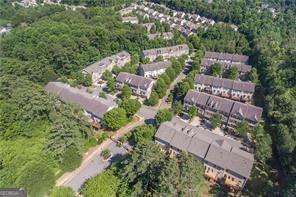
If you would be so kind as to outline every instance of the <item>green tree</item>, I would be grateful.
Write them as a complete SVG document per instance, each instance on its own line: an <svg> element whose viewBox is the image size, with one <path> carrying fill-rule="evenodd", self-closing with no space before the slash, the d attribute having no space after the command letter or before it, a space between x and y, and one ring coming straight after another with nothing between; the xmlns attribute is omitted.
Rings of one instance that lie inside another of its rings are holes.
<svg viewBox="0 0 296 197"><path fill-rule="evenodd" d="M46 150L55 158L59 161L61 161L65 153L69 147L73 147L77 146L77 140L79 137L79 131L77 126L74 122L68 121L69 120L59 116L55 118L54 123L49 130L47 145Z"/></svg>
<svg viewBox="0 0 296 197"><path fill-rule="evenodd" d="M125 99L120 106L122 108L126 111L126 114L128 118L132 118L135 113L136 115L136 112L140 109L141 105L141 103L136 99Z"/></svg>
<svg viewBox="0 0 296 197"><path fill-rule="evenodd" d="M178 162L179 162L177 158L167 158L163 161L162 161L160 165L162 166L158 177L158 183L156 192L156 196L178 196L178 189L180 185L179 178L180 180L180 171Z"/></svg>
<svg viewBox="0 0 296 197"><path fill-rule="evenodd" d="M159 110L156 115L155 118L156 127L157 126L159 126L162 122L169 121L172 119L173 115L171 111L167 109L161 109L163 110Z"/></svg>
<svg viewBox="0 0 296 197"><path fill-rule="evenodd" d="M217 114L214 114L210 119L211 127L214 129L221 125L222 121L222 119L221 115Z"/></svg>
<svg viewBox="0 0 296 197"><path fill-rule="evenodd" d="M111 151L108 149L106 149L102 151L100 155L105 159L103 160L107 160L111 155Z"/></svg>
<svg viewBox="0 0 296 197"><path fill-rule="evenodd" d="M179 162L180 176L179 182L180 184L178 190L179 188L179 195L182 196L197 196L199 195L202 184L204 184L204 168L203 166L193 155L189 154L183 152L177 156ZM194 174L194 176L191 175Z"/></svg>
<svg viewBox="0 0 296 197"><path fill-rule="evenodd" d="M162 76L161 74L159 78L163 79L163 80L167 86L169 86L171 82L170 78L168 76L166 73L163 73Z"/></svg>
<svg viewBox="0 0 296 197"><path fill-rule="evenodd" d="M220 64L216 63L212 65L211 66L211 75L217 77L223 76L222 75L222 66Z"/></svg>
<svg viewBox="0 0 296 197"><path fill-rule="evenodd" d="M131 97L132 93L132 91L130 87L126 85L124 85L121 91L121 97L124 101L124 99L129 99Z"/></svg>
<svg viewBox="0 0 296 197"><path fill-rule="evenodd" d="M160 160L164 159L164 154L159 151L159 149L155 143L147 140L137 144L134 149L131 155L127 159L123 161L123 167L120 171L120 176L125 180L120 186L118 193L119 196L125 195L132 196L136 196L140 195L144 193L147 194L152 192L156 182L157 177L155 173L157 173L157 168ZM141 165L138 164L141 163Z"/></svg>
<svg viewBox="0 0 296 197"><path fill-rule="evenodd" d="M255 150L255 154L259 161L265 162L272 157L272 146L271 148L272 141L270 135L266 132L262 126L258 125L259 126L256 126L252 134L253 138L255 142L256 149Z"/></svg>
<svg viewBox="0 0 296 197"><path fill-rule="evenodd" d="M125 125L128 121L127 114L126 116L126 111L122 108L113 108L113 109L107 112L104 116L102 122L102 124L108 128L113 129L111 130L116 130L120 128Z"/></svg>
<svg viewBox="0 0 296 197"><path fill-rule="evenodd" d="M228 70L227 77L229 79L236 80L239 76L239 72L237 67L233 66Z"/></svg>
<svg viewBox="0 0 296 197"><path fill-rule="evenodd" d="M69 147L62 156L62 158L60 162L60 166L63 171L72 171L81 165L82 158L79 153L76 147Z"/></svg>
<svg viewBox="0 0 296 197"><path fill-rule="evenodd" d="M236 130L235 128L235 133L236 133L240 136L242 137L248 133L250 133L251 130L247 122L245 121L243 121L238 124Z"/></svg>
<svg viewBox="0 0 296 197"><path fill-rule="evenodd" d="M55 177L53 172L51 168L47 165L41 161L32 161L23 166L22 167L22 172L21 172L19 177L15 180L15 185L19 187L25 188L29 195L38 197L39 196L44 196L50 187L52 187L54 183Z"/></svg>
<svg viewBox="0 0 296 197"><path fill-rule="evenodd" d="M158 79L154 87L155 92L157 93L160 98L161 98L166 94L167 86L163 79L159 78L161 79Z"/></svg>
<svg viewBox="0 0 296 197"><path fill-rule="evenodd" d="M257 69L256 68L252 68L250 72L247 77L248 80L252 82L257 84L258 82L258 78Z"/></svg>
<svg viewBox="0 0 296 197"><path fill-rule="evenodd" d="M150 106L154 106L158 104L159 100L159 97L157 93L156 93L153 89L149 98L145 100L145 104Z"/></svg>
<svg viewBox="0 0 296 197"><path fill-rule="evenodd" d="M76 196L75 193L70 187L58 186L59 187L54 187L51 191L50 189L49 197L74 197Z"/></svg>
<svg viewBox="0 0 296 197"><path fill-rule="evenodd" d="M200 64L197 60L193 60L191 64L192 70L195 70L200 71Z"/></svg>
<svg viewBox="0 0 296 197"><path fill-rule="evenodd" d="M102 75L102 79L108 81L113 78L112 73L108 70L106 70Z"/></svg>
<svg viewBox="0 0 296 197"><path fill-rule="evenodd" d="M170 81L173 81L174 80L176 76L176 72L175 71L172 67L169 67L167 68L165 73L167 74L170 79Z"/></svg>
<svg viewBox="0 0 296 197"><path fill-rule="evenodd" d="M185 81L183 82L181 82L177 83L173 92L174 98L174 100L183 100L183 99L187 93L189 89L191 89L189 82Z"/></svg>
<svg viewBox="0 0 296 197"><path fill-rule="evenodd" d="M114 78L111 78L107 80L107 84L108 92L114 92L116 88L116 83Z"/></svg>
<svg viewBox="0 0 296 197"><path fill-rule="evenodd" d="M112 196L116 196L116 193L120 184L120 179L116 176L112 170L113 169L109 169L104 172L103 173L96 176L87 181L81 192L83 196L96 196L101 197Z"/></svg>
<svg viewBox="0 0 296 197"><path fill-rule="evenodd" d="M188 113L190 120L191 120L197 115L198 109L194 106L193 106L189 108Z"/></svg>
<svg viewBox="0 0 296 197"><path fill-rule="evenodd" d="M157 56L155 60L155 62L163 61L163 59L164 61L163 56Z"/></svg>
<svg viewBox="0 0 296 197"><path fill-rule="evenodd" d="M136 143L137 143L141 142L145 140L149 140L152 141L154 135L156 131L156 130L153 126L149 125L145 125L143 126L137 127L137 128L133 130L132 135L133 138Z"/></svg>
<svg viewBox="0 0 296 197"><path fill-rule="evenodd" d="M115 65L112 70L112 73L116 75L117 75L121 72L121 68L117 65Z"/></svg>
<svg viewBox="0 0 296 197"><path fill-rule="evenodd" d="M180 102L182 101L175 101L177 102L173 102L172 106L172 110L174 114L178 114L182 111L183 107L182 103Z"/></svg>

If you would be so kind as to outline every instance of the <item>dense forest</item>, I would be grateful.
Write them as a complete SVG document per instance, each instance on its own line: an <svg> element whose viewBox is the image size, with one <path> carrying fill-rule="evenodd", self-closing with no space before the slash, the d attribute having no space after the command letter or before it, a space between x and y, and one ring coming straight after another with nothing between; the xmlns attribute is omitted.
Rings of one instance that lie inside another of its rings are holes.
<svg viewBox="0 0 296 197"><path fill-rule="evenodd" d="M279 168L282 180L288 188L295 188L296 165L295 167L296 152L295 148L296 144L295 121L296 123L296 95L295 93L296 83L295 69L296 61L295 57L296 53L296 25L295 2L291 1L272 1L272 6L281 11L274 18L269 10L261 10L261 1L229 1L217 0L210 4L204 1L188 0L155 0L154 2L162 3L173 9L196 13L212 18L218 21L233 23L239 25L239 32L245 36L250 44L251 50L246 54L250 55L252 60L251 64L257 68L263 91L264 97L257 101L265 104L266 118L265 130L272 136L274 152L273 156L275 160L279 160L281 165ZM284 189L287 193L290 190Z"/></svg>

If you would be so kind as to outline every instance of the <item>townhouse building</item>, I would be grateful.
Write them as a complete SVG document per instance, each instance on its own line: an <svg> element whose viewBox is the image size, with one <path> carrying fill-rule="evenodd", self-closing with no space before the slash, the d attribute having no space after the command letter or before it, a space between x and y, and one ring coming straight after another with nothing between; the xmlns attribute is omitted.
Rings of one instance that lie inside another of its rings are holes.
<svg viewBox="0 0 296 197"><path fill-rule="evenodd" d="M260 120L262 115L263 109L259 107L249 104L247 104L220 97L203 92L201 92L194 90L189 90L186 95L184 99L184 109L187 110L192 106L194 106L198 108L199 115L206 119L210 119L215 113L221 115L222 123L230 129L234 129L240 122L246 121L250 127L255 127Z"/></svg>
<svg viewBox="0 0 296 197"><path fill-rule="evenodd" d="M118 67L123 67L123 66L131 61L131 57L129 53L125 51L122 51L116 54L102 59L94 63L83 69L82 73L91 75L92 79L92 82L95 84L100 80L103 73L107 70L111 71L115 65L120 66Z"/></svg>
<svg viewBox="0 0 296 197"><path fill-rule="evenodd" d="M128 15L128 14L132 13L133 10L137 9L138 5L137 7L137 4L132 4L128 7L124 8L120 10L119 9L119 14L122 16Z"/></svg>
<svg viewBox="0 0 296 197"><path fill-rule="evenodd" d="M144 27L147 31L148 32L150 32L151 28L155 26L155 24L153 23L142 23L144 24L140 24L140 26Z"/></svg>
<svg viewBox="0 0 296 197"><path fill-rule="evenodd" d="M189 53L189 48L186 44L182 44L182 45L171 46L171 47L158 48L146 50L143 51L141 55L141 58L144 59L148 58L150 61L154 61L158 56L162 56L164 59L168 59L172 57L179 57L183 55L188 55Z"/></svg>
<svg viewBox="0 0 296 197"><path fill-rule="evenodd" d="M204 58L211 60L224 62L235 63L240 63L247 64L249 60L249 56L242 55L236 54L225 53L215 52L206 52Z"/></svg>
<svg viewBox="0 0 296 197"><path fill-rule="evenodd" d="M166 69L170 66L171 66L171 62L169 61L160 61L162 62L157 62L146 64L141 64L140 67L140 75L145 77L152 78L156 78L162 74L165 73Z"/></svg>
<svg viewBox="0 0 296 197"><path fill-rule="evenodd" d="M248 73L250 72L252 67L248 65L249 57L244 55L225 53L213 52L206 52L201 64L203 66L202 67L201 71L206 73L210 72L211 68L211 65L218 63L222 66L223 72L227 71L228 70L232 67L236 67L238 69L239 73L242 78L245 78Z"/></svg>
<svg viewBox="0 0 296 197"><path fill-rule="evenodd" d="M251 173L254 162L254 155L250 152L248 147L244 146L242 143L231 138L215 134L209 130L199 127L195 127L174 118L171 122L165 122L160 125L155 135L155 142L164 150L168 152L173 156L183 151L193 155L198 160L202 162L205 168L205 176L212 180L216 181L230 187L235 190L239 190L243 189Z"/></svg>
<svg viewBox="0 0 296 197"><path fill-rule="evenodd" d="M50 82L45 86L45 90L49 93L51 93L57 96L64 102L69 103L73 103L79 105L83 110L85 115L91 119L93 124L99 124L102 119L107 112L117 106L116 102L109 98L105 99L101 98L97 96L94 96L84 90L76 88L71 87L70 85L59 82Z"/></svg>
<svg viewBox="0 0 296 197"><path fill-rule="evenodd" d="M204 91L210 93L214 95L220 96L233 99L234 100L244 101L249 102L252 100L253 95L255 91L255 84L250 82L246 82L233 80L222 78L210 76L209 75L197 74L195 77L194 85L196 90L200 91Z"/></svg>
<svg viewBox="0 0 296 197"><path fill-rule="evenodd" d="M161 38L165 40L169 40L173 38L174 34L171 32L162 32L164 33L160 33L148 34L148 38L149 40L153 40L159 38Z"/></svg>
<svg viewBox="0 0 296 197"><path fill-rule="evenodd" d="M128 16L126 17L122 17L122 22L125 23L138 24L139 22L138 18L134 16Z"/></svg>
<svg viewBox="0 0 296 197"><path fill-rule="evenodd" d="M237 68L238 71L241 78L245 79L248 73L251 71L252 67L252 66L242 63L238 62L220 61L211 59L203 58L201 62L202 67L201 68L201 72L204 73L209 74L211 70L211 66L214 64L218 63L222 67L222 71L223 73L227 72L230 68L234 67Z"/></svg>
<svg viewBox="0 0 296 197"><path fill-rule="evenodd" d="M120 72L118 76L116 78L116 88L118 89L122 89L125 84L129 86L131 89L133 94L144 98L149 98L151 93L154 82L154 80L145 77L132 74L124 72Z"/></svg>

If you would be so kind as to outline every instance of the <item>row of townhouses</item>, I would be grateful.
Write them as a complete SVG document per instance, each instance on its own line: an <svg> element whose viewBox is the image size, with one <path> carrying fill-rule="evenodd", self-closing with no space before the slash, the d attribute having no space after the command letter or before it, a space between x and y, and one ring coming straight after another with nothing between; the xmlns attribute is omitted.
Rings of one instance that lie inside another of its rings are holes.
<svg viewBox="0 0 296 197"><path fill-rule="evenodd" d="M154 82L154 80L145 77L132 74L124 72L120 72L118 76L116 78L116 88L118 89L122 89L124 85L128 85L131 89L133 94L144 98L149 98L151 93Z"/></svg>
<svg viewBox="0 0 296 197"><path fill-rule="evenodd" d="M164 59L168 59L174 57L179 57L183 55L188 55L189 53L189 47L185 44L181 44L183 45L179 45L168 47L160 48L150 49L142 51L141 58L144 59L148 58L150 61L154 61L158 56L162 56Z"/></svg>
<svg viewBox="0 0 296 197"><path fill-rule="evenodd" d="M150 32L151 28L156 26L155 25L154 23L142 23L139 25L143 27L148 31L146 32Z"/></svg>
<svg viewBox="0 0 296 197"><path fill-rule="evenodd" d="M200 27L201 27L201 24L199 23L196 24L191 22L184 19L179 18L168 15L165 15L154 10L146 7L145 8L144 6L143 11L138 10L136 13L141 16L145 18L158 20L162 23L166 23L166 24L170 25L171 28L175 29L183 34L183 35L188 36L189 36L193 33ZM138 8L142 8L141 6Z"/></svg>
<svg viewBox="0 0 296 197"><path fill-rule="evenodd" d="M115 65L120 66L118 67L123 67L123 66L131 61L131 57L129 53L125 51L122 51L118 53L109 57L107 57L98 61L83 69L82 73L91 75L93 83L97 83L101 78L102 74L107 70L111 71Z"/></svg>
<svg viewBox="0 0 296 197"><path fill-rule="evenodd" d="M138 18L135 16L125 16L127 17L122 17L122 22L125 23L138 24L139 22Z"/></svg>
<svg viewBox="0 0 296 197"><path fill-rule="evenodd" d="M228 53L210 52L206 52L204 57L202 60L201 64L202 66L201 71L204 73L208 73L211 71L211 67L212 65L217 63L221 65L222 67L223 72L225 72L230 69L230 68L235 67L238 69L240 76L244 77L250 72L252 67L248 65L249 57L244 55L232 54Z"/></svg>
<svg viewBox="0 0 296 197"><path fill-rule="evenodd" d="M122 16L128 15L128 14L132 13L133 10L137 9L137 4L132 3L129 7L124 8L120 10L119 9L119 14Z"/></svg>
<svg viewBox="0 0 296 197"><path fill-rule="evenodd" d="M199 127L195 127L176 119L170 122L165 122L160 125L155 135L155 142L160 145L163 150L170 152L172 156L183 151L192 154L197 159L202 162L205 168L205 176L213 180L224 184L234 189L239 190L243 188L250 176L254 161L254 155L250 153L248 148L238 141L236 141L228 137L215 134L208 130Z"/></svg>
<svg viewBox="0 0 296 197"><path fill-rule="evenodd" d="M117 104L111 99L110 98L104 99L97 96L94 96L85 90L71 87L70 85L59 82L50 82L46 85L45 89L46 91L55 95L59 97L63 102L72 103L79 105L84 111L85 115L92 119L93 123L99 124L102 118L104 117L105 113L112 109L112 108L117 107Z"/></svg>
<svg viewBox="0 0 296 197"><path fill-rule="evenodd" d="M161 38L165 40L169 40L173 38L174 36L175 35L171 32L162 32L164 33L160 33L148 34L148 38L149 40L153 40L156 39Z"/></svg>
<svg viewBox="0 0 296 197"><path fill-rule="evenodd" d="M206 93L193 90L189 90L186 95L184 99L184 108L188 110L192 106L198 107L198 111L201 116L209 120L214 114L219 114L222 119L222 123L229 128L235 128L240 122L246 121L250 127L254 127L260 120L262 115L263 109L259 107L249 104L247 104L220 97Z"/></svg>
<svg viewBox="0 0 296 197"><path fill-rule="evenodd" d="M156 78L160 75L164 73L165 73L166 69L173 64L169 61L161 61L159 62L155 62L147 64L142 64L140 65L139 74L142 76L150 78Z"/></svg>
<svg viewBox="0 0 296 197"><path fill-rule="evenodd" d="M246 82L216 77L210 76L209 75L197 74L195 78L195 89L199 91L204 91L210 93L214 95L220 96L233 99L234 100L244 101L249 102L252 100L253 95L255 91L255 84L250 82Z"/></svg>
<svg viewBox="0 0 296 197"><path fill-rule="evenodd" d="M144 11L148 14L142 15L142 16L159 20L162 22L168 23L172 27L180 31L186 35L190 35L190 33L195 32L199 27L203 26L214 25L215 21L211 19L209 19L205 17L201 17L200 15L187 13L179 11L176 11L160 5L149 2L145 2L137 6L137 9L139 9ZM162 7L161 10L165 9L164 13L161 13L155 10L160 7Z"/></svg>

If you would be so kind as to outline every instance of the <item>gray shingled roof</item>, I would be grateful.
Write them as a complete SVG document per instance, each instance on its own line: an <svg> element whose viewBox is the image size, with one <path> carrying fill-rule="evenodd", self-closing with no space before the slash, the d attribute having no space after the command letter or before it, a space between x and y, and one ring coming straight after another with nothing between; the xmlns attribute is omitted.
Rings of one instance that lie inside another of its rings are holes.
<svg viewBox="0 0 296 197"><path fill-rule="evenodd" d="M250 120L254 122L258 122L261 118L263 110L262 108L251 105L238 102L235 102L231 111L231 115L233 115L237 117L241 117L242 119L246 119Z"/></svg>
<svg viewBox="0 0 296 197"><path fill-rule="evenodd" d="M170 142L170 145L173 147L179 148L178 149L183 151L187 151L187 148L192 138L188 135L182 132L175 132L175 134Z"/></svg>
<svg viewBox="0 0 296 197"><path fill-rule="evenodd" d="M225 53L213 52L206 52L204 57L210 59L215 59L223 61L224 60L235 62L240 62L246 64L248 63L249 57L249 56L242 55L236 54Z"/></svg>
<svg viewBox="0 0 296 197"><path fill-rule="evenodd" d="M45 89L46 91L54 94L59 97L65 102L68 102L78 104L80 107L93 114L99 118L103 118L104 115L108 110L116 105L114 102L111 103L107 101L105 102L103 101L99 98L95 98L91 95L88 93L76 88L70 87L69 85L61 83L62 82L50 82L46 85Z"/></svg>
<svg viewBox="0 0 296 197"><path fill-rule="evenodd" d="M228 150L216 143L212 143L209 149L205 158L205 161L209 162L225 169L228 167L232 167L227 165L229 164L228 163L230 158L229 150Z"/></svg>
<svg viewBox="0 0 296 197"><path fill-rule="evenodd" d="M184 99L185 102L196 105L205 106L207 102L210 97L210 95L208 94L204 94L204 93L193 90L189 90L186 95Z"/></svg>
<svg viewBox="0 0 296 197"><path fill-rule="evenodd" d="M185 44L181 44L183 45L178 45L169 47L157 48L145 50L143 52L144 56L156 55L160 55L164 54L173 53L176 51L182 50L186 51L184 50L189 50L189 47Z"/></svg>
<svg viewBox="0 0 296 197"><path fill-rule="evenodd" d="M168 143L170 143L176 131L170 124L161 124L159 128L158 129L158 130L155 135L155 137Z"/></svg>
<svg viewBox="0 0 296 197"><path fill-rule="evenodd" d="M120 59L129 58L130 58L130 54L129 53L125 51L122 51L116 54L102 59L92 64L85 68L84 67L84 71L85 71L90 74L95 73L99 73L104 72L104 71L108 65L109 65L113 62L112 61L116 62L120 60Z"/></svg>
<svg viewBox="0 0 296 197"><path fill-rule="evenodd" d="M237 148L233 148L231 152L230 153L230 157L227 166L227 168L236 173L245 177L249 177L250 176L254 161L254 156L251 154Z"/></svg>
<svg viewBox="0 0 296 197"><path fill-rule="evenodd" d="M233 90L246 92L253 93L255 92L255 84L250 82L246 82L228 79L210 76L209 75L197 74L195 77L195 83L198 84L203 84L209 86L219 87L228 89Z"/></svg>
<svg viewBox="0 0 296 197"><path fill-rule="evenodd" d="M252 67L249 65L243 63L237 62L232 62L232 63L220 61L218 60L213 60L205 58L203 58L201 64L201 65L205 67L209 67L214 64L217 63L221 65L222 65L223 69L228 69L232 67L234 67L238 68L239 73L240 72L244 72L245 73L250 72Z"/></svg>
<svg viewBox="0 0 296 197"><path fill-rule="evenodd" d="M187 150L188 152L201 158L204 159L210 145L211 141L210 139L208 140L198 139L200 138L196 137L197 136L193 137L189 145Z"/></svg>
<svg viewBox="0 0 296 197"><path fill-rule="evenodd" d="M117 82L127 84L127 85L139 88L143 90L147 90L147 89L154 81L152 79L136 75L125 72L120 72L116 79Z"/></svg>
<svg viewBox="0 0 296 197"><path fill-rule="evenodd" d="M186 151L205 160L225 169L228 169L229 171L248 178L251 172L252 166L254 162L254 158L253 154L247 152L242 150L244 146L239 142L224 136L217 135L208 130L198 127L194 127L178 119L174 118L171 122L165 122L161 124L157 131L155 135L156 139L159 139L165 142L171 146L180 150Z"/></svg>
<svg viewBox="0 0 296 197"><path fill-rule="evenodd" d="M215 110L228 114L230 114L234 101L227 99L212 95L211 95L206 105L206 108L212 110L212 111Z"/></svg>
<svg viewBox="0 0 296 197"><path fill-rule="evenodd" d="M165 69L170 66L171 66L171 62L169 61L160 61L162 62L157 62L146 64L141 64L140 66L143 70L144 72L151 71L156 71L161 69Z"/></svg>
<svg viewBox="0 0 296 197"><path fill-rule="evenodd" d="M254 122L258 122L261 118L263 110L262 108L252 105L239 102L209 94L203 92L199 92L194 90L189 90L186 95L184 99L184 102L191 104L198 105L202 106L208 108L206 109L216 110L232 115L236 117L241 117L241 119L245 119L250 120Z"/></svg>

